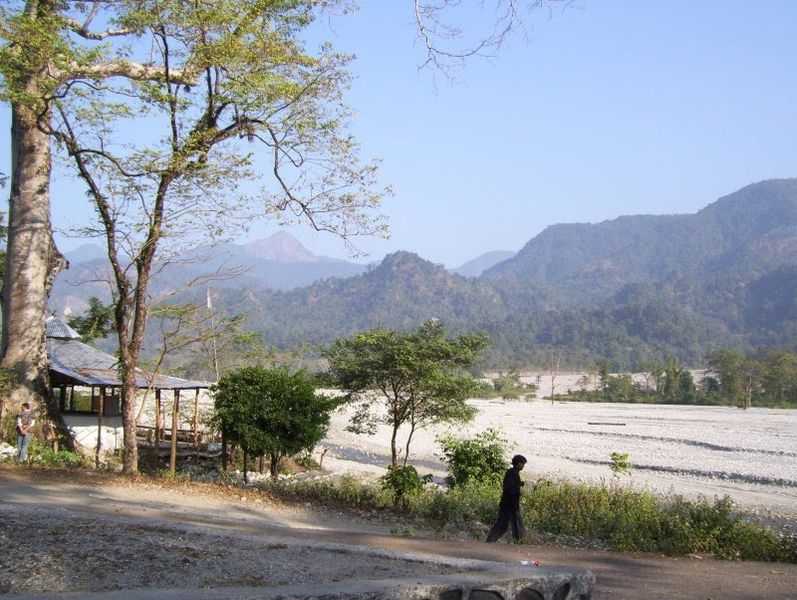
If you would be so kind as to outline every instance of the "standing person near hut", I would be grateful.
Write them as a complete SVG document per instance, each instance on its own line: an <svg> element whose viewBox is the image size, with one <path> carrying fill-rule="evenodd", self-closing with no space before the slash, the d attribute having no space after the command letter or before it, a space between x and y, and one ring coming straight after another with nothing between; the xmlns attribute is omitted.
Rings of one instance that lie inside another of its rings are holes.
<svg viewBox="0 0 797 600"><path fill-rule="evenodd" d="M524 529L520 512L520 502L521 490L524 484L519 475L528 460L523 455L515 455L512 459L512 467L508 469L504 477L502 494L499 506L498 516L495 523L489 533L486 541L490 543L495 542L503 536L511 524L514 542L520 542L524 534Z"/></svg>
<svg viewBox="0 0 797 600"><path fill-rule="evenodd" d="M28 457L27 454L31 436L30 432L35 424L35 419L30 404L26 402L21 405L22 410L18 415L16 421L17 443L17 462L26 462Z"/></svg>

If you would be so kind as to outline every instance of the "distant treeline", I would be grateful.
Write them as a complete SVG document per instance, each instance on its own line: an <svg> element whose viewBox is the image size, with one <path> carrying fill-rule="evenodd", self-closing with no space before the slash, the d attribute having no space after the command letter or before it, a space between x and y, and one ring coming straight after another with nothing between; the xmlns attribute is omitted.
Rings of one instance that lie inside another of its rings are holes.
<svg viewBox="0 0 797 600"><path fill-rule="evenodd" d="M673 359L661 364L649 364L644 371L644 379L634 378L628 374L610 375L607 362L598 362L596 369L597 386L592 390L586 378L581 389L555 396L557 400L573 401L713 405L726 405L744 408L754 407L797 408L797 353L786 351L770 351L758 356L746 356L734 350L721 350L708 355L707 370L702 380L695 382L692 373Z"/></svg>

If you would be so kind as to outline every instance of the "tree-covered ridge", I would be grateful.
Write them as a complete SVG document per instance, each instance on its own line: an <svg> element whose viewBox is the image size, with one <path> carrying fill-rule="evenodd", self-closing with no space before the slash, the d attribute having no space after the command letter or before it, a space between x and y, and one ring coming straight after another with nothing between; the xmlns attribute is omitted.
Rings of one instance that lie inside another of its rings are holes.
<svg viewBox="0 0 797 600"><path fill-rule="evenodd" d="M753 184L720 199L695 214L626 216L596 224L564 224L551 226L531 240L512 259L502 262L486 272L484 278L500 283L529 282L551 287L561 293L561 302L578 304L608 298L627 285L680 279L702 279L720 274L749 276L759 271L791 263L797 254L797 179L781 179Z"/></svg>
<svg viewBox="0 0 797 600"><path fill-rule="evenodd" d="M246 327L261 333L265 344L284 350L294 348L313 349L374 326L409 331L428 319L438 318L454 333L482 331L492 339L482 359L483 366L546 366L553 352L561 354L561 366L584 367L604 358L615 369L637 368L649 361L675 357L689 366L704 365L710 352L727 347L749 352L760 346L793 348L797 332L797 238L797 180L780 180L755 184L719 200L695 215L626 217L608 223L553 227L530 242L518 255L478 278L464 278L408 252L394 253L364 274L346 279L333 278L283 293L257 288L218 290L220 310L246 316ZM556 233L560 230L583 230L585 235ZM517 271L509 276L502 272L512 264ZM576 264L599 266L576 271ZM609 254L613 264L629 267L608 268ZM204 302L197 291L196 303Z"/></svg>

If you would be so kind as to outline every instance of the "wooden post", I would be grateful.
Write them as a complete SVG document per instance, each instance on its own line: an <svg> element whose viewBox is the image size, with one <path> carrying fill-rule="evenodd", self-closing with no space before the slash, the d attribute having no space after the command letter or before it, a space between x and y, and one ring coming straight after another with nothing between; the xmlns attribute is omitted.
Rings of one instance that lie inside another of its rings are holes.
<svg viewBox="0 0 797 600"><path fill-rule="evenodd" d="M100 459L102 440L103 413L104 411L104 387L100 387L98 407L97 441L95 456L95 467L100 468ZM92 398L94 395L94 386L92 386Z"/></svg>
<svg viewBox="0 0 797 600"><path fill-rule="evenodd" d="M170 472L173 477L176 473L177 443L177 435L179 410L180 390L175 388L174 393L172 416L172 427L171 431L172 435L171 440L170 467Z"/></svg>
<svg viewBox="0 0 797 600"><path fill-rule="evenodd" d="M193 439L195 451L198 456L199 446L198 416L198 409L199 387L195 391L194 405L193 422Z"/></svg>
<svg viewBox="0 0 797 600"><path fill-rule="evenodd" d="M155 435L156 457L156 463L159 459L159 454L161 438L162 437L161 432L162 408L161 403L161 390L156 388L155 395Z"/></svg>

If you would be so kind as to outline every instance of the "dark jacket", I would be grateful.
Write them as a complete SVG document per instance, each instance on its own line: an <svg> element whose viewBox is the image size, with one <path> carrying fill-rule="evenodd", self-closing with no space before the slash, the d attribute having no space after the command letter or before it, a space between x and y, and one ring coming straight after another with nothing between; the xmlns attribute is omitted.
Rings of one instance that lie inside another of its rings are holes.
<svg viewBox="0 0 797 600"><path fill-rule="evenodd" d="M506 471L503 481L503 489L500 504L500 508L504 510L508 509L514 511L518 511L520 501L521 489L524 483L521 479L519 469L511 468Z"/></svg>

